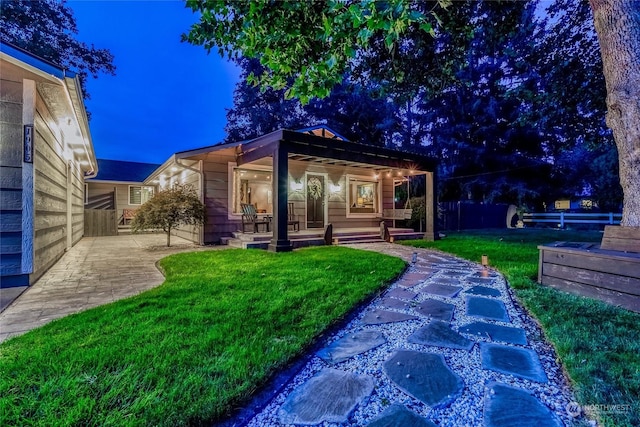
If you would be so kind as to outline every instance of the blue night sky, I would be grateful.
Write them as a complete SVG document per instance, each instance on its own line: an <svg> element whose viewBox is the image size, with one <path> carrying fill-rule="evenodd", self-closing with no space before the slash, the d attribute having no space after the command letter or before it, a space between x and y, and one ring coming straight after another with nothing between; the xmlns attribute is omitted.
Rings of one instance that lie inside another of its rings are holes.
<svg viewBox="0 0 640 427"><path fill-rule="evenodd" d="M89 79L87 87L91 97L85 104L92 115L90 126L96 157L101 158L156 163L162 163L174 152L211 145L224 139L225 109L232 107L232 94L235 84L239 79L239 70L213 51L208 56L204 48L180 42L180 37L197 20L197 16L180 1L84 1L70 0L67 4L74 12L79 30L78 39L101 48L109 49L115 57L116 76L100 75L98 79Z"/></svg>

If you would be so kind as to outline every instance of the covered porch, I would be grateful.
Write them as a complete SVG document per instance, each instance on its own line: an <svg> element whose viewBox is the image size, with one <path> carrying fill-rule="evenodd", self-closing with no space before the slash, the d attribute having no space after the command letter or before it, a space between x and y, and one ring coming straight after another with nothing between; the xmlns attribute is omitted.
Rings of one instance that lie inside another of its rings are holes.
<svg viewBox="0 0 640 427"><path fill-rule="evenodd" d="M261 248L267 240L267 248L272 251L286 251L313 241L321 241L326 244L350 236L370 236L377 239L415 238L434 240L436 235L435 224L435 176L436 160L424 156L350 142L325 128L314 128L300 131L280 130L248 142L235 145L235 173L256 176L251 169L261 167L268 171L269 184L264 209L258 209L260 215L270 216L269 233L234 233L234 237L248 246L258 241ZM424 176L425 196L425 231L418 234L408 229L395 229L395 187L398 182L417 176ZM252 182L235 175L229 180L234 182L232 210L250 190L250 185L245 189L241 186ZM300 222L300 231L289 230L293 214L294 221ZM332 231L327 238L327 230Z"/></svg>

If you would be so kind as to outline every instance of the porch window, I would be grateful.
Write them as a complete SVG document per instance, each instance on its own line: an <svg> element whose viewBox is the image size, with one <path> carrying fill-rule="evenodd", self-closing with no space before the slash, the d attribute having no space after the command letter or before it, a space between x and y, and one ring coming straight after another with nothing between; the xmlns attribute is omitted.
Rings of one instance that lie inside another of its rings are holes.
<svg viewBox="0 0 640 427"><path fill-rule="evenodd" d="M141 205L145 203L153 197L154 192L154 188L150 186L129 186L129 205Z"/></svg>
<svg viewBox="0 0 640 427"><path fill-rule="evenodd" d="M379 193L379 182L372 178L370 179L365 177L349 176L348 179L348 210L349 214L376 214L380 212Z"/></svg>
<svg viewBox="0 0 640 427"><path fill-rule="evenodd" d="M233 172L233 214L242 214L241 204L253 204L258 213L272 213L272 174L271 170L265 169L257 169L242 167L234 167Z"/></svg>

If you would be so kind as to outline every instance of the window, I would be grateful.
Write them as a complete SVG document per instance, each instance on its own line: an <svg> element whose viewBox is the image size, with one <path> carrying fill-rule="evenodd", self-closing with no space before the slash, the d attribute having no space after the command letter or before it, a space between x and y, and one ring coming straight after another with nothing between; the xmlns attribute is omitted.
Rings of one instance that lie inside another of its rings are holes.
<svg viewBox="0 0 640 427"><path fill-rule="evenodd" d="M254 204L258 213L272 213L272 180L271 182L272 172L268 169L258 169L242 167L233 167L233 187L232 198L233 214L242 214L241 204Z"/></svg>
<svg viewBox="0 0 640 427"><path fill-rule="evenodd" d="M348 176L348 214L376 214L380 212L379 193L379 184L375 179L366 177L356 176Z"/></svg>
<svg viewBox="0 0 640 427"><path fill-rule="evenodd" d="M154 192L154 188L149 186L129 186L129 205L142 205L153 197Z"/></svg>

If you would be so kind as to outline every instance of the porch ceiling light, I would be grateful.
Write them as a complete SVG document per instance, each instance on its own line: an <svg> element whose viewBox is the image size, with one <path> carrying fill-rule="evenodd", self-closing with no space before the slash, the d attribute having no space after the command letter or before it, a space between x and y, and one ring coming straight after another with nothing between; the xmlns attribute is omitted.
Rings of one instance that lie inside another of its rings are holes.
<svg viewBox="0 0 640 427"><path fill-rule="evenodd" d="M330 192L333 194L340 193L341 191L341 186L340 184L334 185L335 184L330 184Z"/></svg>
<svg viewBox="0 0 640 427"><path fill-rule="evenodd" d="M175 172L179 169L175 166L174 166L169 169L173 172Z"/></svg>
<svg viewBox="0 0 640 427"><path fill-rule="evenodd" d="M301 192L303 189L303 183L299 181L290 181L290 189L293 191Z"/></svg>

